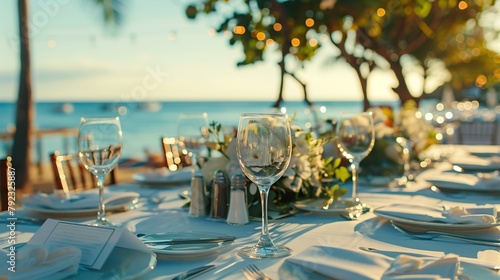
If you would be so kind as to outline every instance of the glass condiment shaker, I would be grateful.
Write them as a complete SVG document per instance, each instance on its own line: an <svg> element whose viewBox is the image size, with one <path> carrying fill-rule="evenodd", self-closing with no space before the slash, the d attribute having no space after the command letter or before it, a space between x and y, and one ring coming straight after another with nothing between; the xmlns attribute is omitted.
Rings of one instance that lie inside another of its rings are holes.
<svg viewBox="0 0 500 280"><path fill-rule="evenodd" d="M227 218L228 211L230 198L229 197L229 190L230 184L228 176L222 170L218 170L214 172L212 191L211 189L211 202L210 219L221 219L223 220Z"/></svg>
<svg viewBox="0 0 500 280"><path fill-rule="evenodd" d="M200 175L196 175L192 177L191 184L191 192L192 190L191 198L191 202L189 211L189 215L195 217L199 217L206 216L207 201L205 193L204 178Z"/></svg>
<svg viewBox="0 0 500 280"><path fill-rule="evenodd" d="M234 174L231 179L231 191L229 209L227 219L227 223L233 225L243 225L249 223L248 211L246 201L247 203L246 194L246 177L241 174Z"/></svg>

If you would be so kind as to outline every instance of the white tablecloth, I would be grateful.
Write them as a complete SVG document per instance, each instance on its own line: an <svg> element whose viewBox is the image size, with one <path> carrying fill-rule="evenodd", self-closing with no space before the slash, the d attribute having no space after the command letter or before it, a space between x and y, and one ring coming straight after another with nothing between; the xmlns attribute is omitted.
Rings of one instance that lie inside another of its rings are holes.
<svg viewBox="0 0 500 280"><path fill-rule="evenodd" d="M241 268L253 262L273 279L279 279L278 270L285 259L248 259L237 256L237 249L243 246L256 244L259 234L261 222L252 222L243 226L232 226L220 221L190 217L187 211L180 207L187 201L179 199L178 193L190 187L165 187L147 188L132 183L109 187L107 191L132 191L140 193L142 197L138 208L129 211L109 214L110 221L122 223L132 232L141 233L153 233L169 231L185 231L189 230L218 232L238 237L233 245L214 255L194 260L158 260L156 268L141 278L144 279L169 279L181 272L206 264L215 264L216 268L199 276L197 279L244 279ZM293 254L297 254L311 246L316 245L355 249L361 246L400 252L410 252L441 256L448 253L454 253L464 257L476 258L493 251L497 257L499 248L452 241L438 241L414 240L393 229L388 221L377 217L370 211L355 221L347 221L338 216L319 216L309 213L300 212L294 216L271 222L269 228L275 243L287 246L293 250ZM392 203L413 203L431 205L448 205L463 203L462 205L489 204L500 206L500 196L471 193L446 194L432 191L426 181L416 181L403 188L389 188L360 186L359 195L363 202L374 208ZM28 241L39 226L18 223L16 229L17 242ZM6 246L9 232L4 225L0 230L0 246ZM154 195L167 197L161 204L153 204L149 198ZM16 210L16 215L20 217L28 214L21 208Z"/></svg>

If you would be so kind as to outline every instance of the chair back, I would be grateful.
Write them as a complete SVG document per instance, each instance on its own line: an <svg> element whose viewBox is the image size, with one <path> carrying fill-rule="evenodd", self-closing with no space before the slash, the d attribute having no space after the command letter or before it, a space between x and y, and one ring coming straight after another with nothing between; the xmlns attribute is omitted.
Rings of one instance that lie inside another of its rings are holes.
<svg viewBox="0 0 500 280"><path fill-rule="evenodd" d="M16 172L12 168L11 157L8 157L0 159L0 211L6 211L8 208L9 197L9 193L15 193L15 186L13 186L11 180L12 176L12 172Z"/></svg>
<svg viewBox="0 0 500 280"><path fill-rule="evenodd" d="M76 155L70 154L61 154L57 151L50 154L50 158L54 179L56 189L64 190L64 192L79 191L96 187L96 178L85 168ZM116 175L116 167L108 175L106 179L108 179L107 184L117 184Z"/></svg>
<svg viewBox="0 0 500 280"><path fill-rule="evenodd" d="M478 120L474 120L472 121L465 121L461 122L457 129L457 140L458 144L478 144L495 145L497 144L498 124L497 120L492 121Z"/></svg>
<svg viewBox="0 0 500 280"><path fill-rule="evenodd" d="M190 166L191 164L190 158L188 157L187 152L182 149L175 138L169 137L161 137L161 143L163 152L162 157L163 155L165 165L169 170L174 171L180 169L185 166Z"/></svg>

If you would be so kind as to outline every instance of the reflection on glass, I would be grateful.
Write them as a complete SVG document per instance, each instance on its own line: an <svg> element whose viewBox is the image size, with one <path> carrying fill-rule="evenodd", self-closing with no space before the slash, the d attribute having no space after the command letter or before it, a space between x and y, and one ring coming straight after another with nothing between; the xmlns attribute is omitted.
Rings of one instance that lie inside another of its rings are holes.
<svg viewBox="0 0 500 280"><path fill-rule="evenodd" d="M337 145L342 154L348 159L351 164L352 174L352 180L353 184L352 189L352 199L357 202L359 202L358 193L358 173L360 161L366 157L370 153L373 148L375 140L374 128L374 124L371 112L364 112L362 113L341 113L336 129L336 137Z"/></svg>
<svg viewBox="0 0 500 280"><path fill-rule="evenodd" d="M245 175L258 186L261 198L262 212L262 228L259 240L256 245L242 248L238 253L243 256L254 258L276 258L290 255L292 251L288 247L275 245L270 236L268 230L268 193L271 186L283 175L289 164L291 156L292 146L291 133L288 119L286 115L282 114L242 114L240 118L237 135L237 152L239 163Z"/></svg>
<svg viewBox="0 0 500 280"><path fill-rule="evenodd" d="M97 219L94 225L99 226L117 226L108 221L106 215L103 195L104 189L104 181L107 174L117 166L119 158L122 152L122 131L120 121L118 117L114 118L82 118L79 129L78 138L78 151L80 160L87 170L88 170L96 177L97 185L99 192L99 199Z"/></svg>

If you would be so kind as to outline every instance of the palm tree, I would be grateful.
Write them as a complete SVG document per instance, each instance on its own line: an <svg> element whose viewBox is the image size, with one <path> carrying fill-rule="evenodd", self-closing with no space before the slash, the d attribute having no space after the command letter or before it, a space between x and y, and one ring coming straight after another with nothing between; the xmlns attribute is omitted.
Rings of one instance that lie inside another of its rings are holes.
<svg viewBox="0 0 500 280"><path fill-rule="evenodd" d="M31 146L33 116L34 118L33 100L31 84L31 71L29 38L28 11L28 0L18 0L18 13L19 27L20 49L20 63L21 67L20 72L18 97L16 111L16 127L13 145L11 152L13 156L13 167L16 173L16 187L19 189L26 189L30 181ZM93 0L97 5L102 7L104 12L104 18L106 23L121 23L121 14L119 9L122 5L120 0Z"/></svg>

